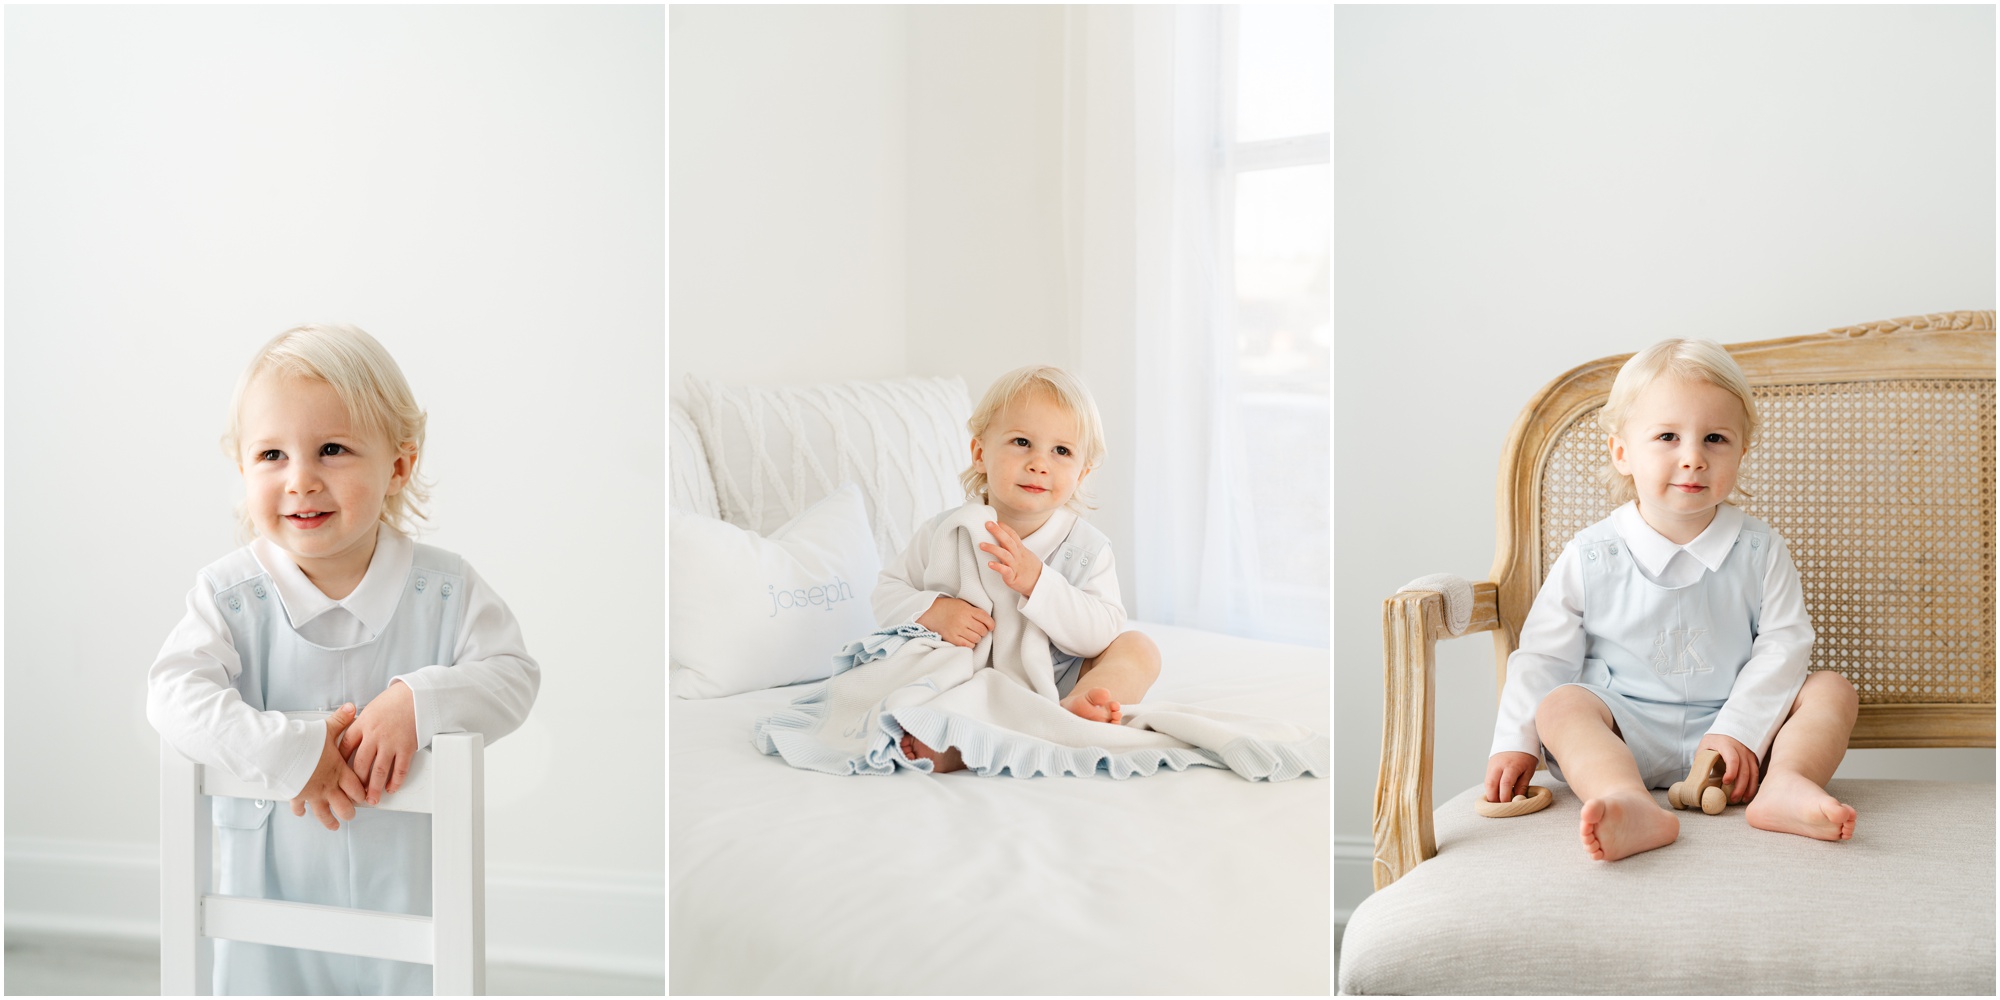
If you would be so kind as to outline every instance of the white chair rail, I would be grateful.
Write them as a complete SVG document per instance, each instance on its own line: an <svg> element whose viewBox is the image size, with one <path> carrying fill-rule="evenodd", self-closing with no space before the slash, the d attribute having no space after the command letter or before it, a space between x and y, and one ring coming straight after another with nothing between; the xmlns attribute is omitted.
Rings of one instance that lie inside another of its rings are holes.
<svg viewBox="0 0 2000 1000"><path fill-rule="evenodd" d="M214 939L293 947L432 965L435 995L485 995L483 736L469 732L436 735L430 748L419 751L401 787L372 808L432 814L432 917L217 895L213 892L211 796L266 799L269 793L215 768L197 764L162 741L161 995L211 995Z"/></svg>

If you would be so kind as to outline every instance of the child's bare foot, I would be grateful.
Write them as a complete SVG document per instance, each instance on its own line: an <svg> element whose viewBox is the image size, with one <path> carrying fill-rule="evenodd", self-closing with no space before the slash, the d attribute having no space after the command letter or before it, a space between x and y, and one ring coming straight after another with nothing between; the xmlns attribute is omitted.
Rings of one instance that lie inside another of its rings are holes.
<svg viewBox="0 0 2000 1000"><path fill-rule="evenodd" d="M1110 690L1101 687L1082 692L1076 692L1062 702L1063 708L1085 719L1113 724L1122 724L1122 710L1120 704L1113 699Z"/></svg>
<svg viewBox="0 0 2000 1000"><path fill-rule="evenodd" d="M1678 818L1658 805L1649 794L1630 795L1619 793L1587 801L1581 811L1580 834L1585 848L1595 860L1614 861L1673 843L1678 837Z"/></svg>
<svg viewBox="0 0 2000 1000"><path fill-rule="evenodd" d="M901 738L899 746L906 759L914 760L919 759L930 760L933 764L933 773L945 773L965 768L960 752L954 747L947 747L942 753L932 750L906 733Z"/></svg>
<svg viewBox="0 0 2000 1000"><path fill-rule="evenodd" d="M1840 802L1805 776L1787 771L1774 771L1766 776L1745 812L1750 826L1769 831L1787 833L1831 841L1852 839L1857 812L1850 806Z"/></svg>

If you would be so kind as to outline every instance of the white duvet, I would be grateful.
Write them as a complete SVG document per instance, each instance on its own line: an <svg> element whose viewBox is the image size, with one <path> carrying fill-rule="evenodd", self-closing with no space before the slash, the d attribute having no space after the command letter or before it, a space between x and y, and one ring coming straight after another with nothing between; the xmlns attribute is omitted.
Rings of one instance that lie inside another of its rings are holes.
<svg viewBox="0 0 2000 1000"><path fill-rule="evenodd" d="M911 771L863 781L798 770L753 748L750 725L798 695L795 687L700 701L675 700L670 709L669 986L672 993L1162 993L1325 994L1329 992L1329 781L1249 782L1218 769L1198 768L1121 783L1103 775L1010 780ZM1327 651L1242 640L1188 629L1133 623L1160 643L1165 668L1149 697L1329 728Z"/></svg>

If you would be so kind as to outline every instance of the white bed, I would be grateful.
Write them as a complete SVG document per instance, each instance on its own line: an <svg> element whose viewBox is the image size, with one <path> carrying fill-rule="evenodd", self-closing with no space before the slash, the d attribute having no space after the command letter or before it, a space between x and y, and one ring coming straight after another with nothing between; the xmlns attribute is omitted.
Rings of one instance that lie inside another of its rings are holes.
<svg viewBox="0 0 2000 1000"><path fill-rule="evenodd" d="M1254 783L1222 769L1199 767L1118 781L1107 776L1018 778L902 771L886 776L838 776L796 769L752 746L752 722L790 702L807 684L672 701L669 714L669 992L677 994L1328 994L1330 990L1330 786L1323 777ZM909 380L787 390L727 389L689 379L696 414L674 407L672 513L726 546L697 560L679 533L670 552L670 636L678 680L687 680L689 637L709 623L690 603L713 598L710 570L765 549L809 517L798 512L852 482L866 494L866 521L843 542L867 561L896 550L916 522L951 502L969 402L958 380ZM1171 626L1132 623L1160 644L1164 670L1148 698L1293 721L1330 731L1328 651L1262 642ZM732 620L727 636L779 628L781 583L752 619ZM703 517L728 519L742 537Z"/></svg>
<svg viewBox="0 0 2000 1000"><path fill-rule="evenodd" d="M800 688L780 688L705 700L673 700L670 710L669 989L674 994L1329 994L1329 781L1309 777L1270 785L1202 766L1117 782L1108 777L1020 779L908 771L885 777L836 776L795 769L751 746L751 721L785 704ZM1160 699L1285 719L1325 730L1330 716L1327 651L1140 623L1161 646L1165 667L1152 695Z"/></svg>

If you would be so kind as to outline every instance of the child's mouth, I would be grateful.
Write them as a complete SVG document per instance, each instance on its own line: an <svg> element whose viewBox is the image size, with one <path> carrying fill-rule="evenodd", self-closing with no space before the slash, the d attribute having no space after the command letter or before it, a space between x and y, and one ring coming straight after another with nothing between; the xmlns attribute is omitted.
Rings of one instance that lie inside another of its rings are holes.
<svg viewBox="0 0 2000 1000"><path fill-rule="evenodd" d="M1034 493L1046 493L1047 489L1042 487L1030 485L1024 485L1020 487L1023 491Z"/></svg>
<svg viewBox="0 0 2000 1000"><path fill-rule="evenodd" d="M1706 489L1706 487L1698 484L1674 484L1675 488L1685 493L1699 493Z"/></svg>
<svg viewBox="0 0 2000 1000"><path fill-rule="evenodd" d="M316 527L330 517L332 512L303 512L298 514L286 515L286 519L290 521L297 527L306 528Z"/></svg>

